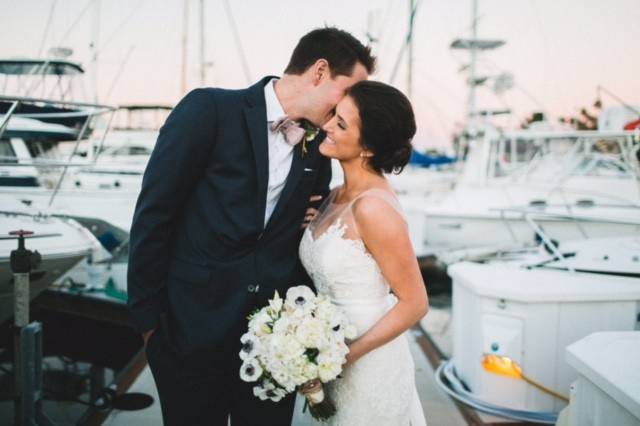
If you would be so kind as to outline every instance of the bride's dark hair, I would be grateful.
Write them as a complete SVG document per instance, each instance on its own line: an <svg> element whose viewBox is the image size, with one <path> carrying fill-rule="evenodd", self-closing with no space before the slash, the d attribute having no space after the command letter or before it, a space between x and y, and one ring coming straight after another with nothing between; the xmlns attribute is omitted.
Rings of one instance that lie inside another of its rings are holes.
<svg viewBox="0 0 640 426"><path fill-rule="evenodd" d="M416 132L416 126L414 114L411 104L407 97L394 87L380 82L366 80L356 84L347 91L347 96L351 97L358 108L360 120L360 143L373 154L368 163L376 172L395 173L400 173L409 161L412 150L411 141Z"/></svg>

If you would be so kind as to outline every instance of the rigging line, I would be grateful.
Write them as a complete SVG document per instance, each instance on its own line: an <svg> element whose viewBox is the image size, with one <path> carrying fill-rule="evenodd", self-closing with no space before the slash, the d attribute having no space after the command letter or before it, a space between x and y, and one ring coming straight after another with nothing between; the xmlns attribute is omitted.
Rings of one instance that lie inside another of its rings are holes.
<svg viewBox="0 0 640 426"><path fill-rule="evenodd" d="M555 119L559 118L557 115L550 113L548 108L540 101L521 85L514 81L514 86L519 90L531 101L537 106L549 117ZM491 67L495 70L499 72L506 72L504 68L500 67L499 65L485 57L483 57L483 61L484 61Z"/></svg>
<svg viewBox="0 0 640 426"><path fill-rule="evenodd" d="M107 37L105 42L101 43L100 49L95 53L96 56L100 55L104 51L106 46L117 36L120 31L136 13L140 7L146 0L139 0L135 7L133 8L131 12L116 28L111 34Z"/></svg>
<svg viewBox="0 0 640 426"><path fill-rule="evenodd" d="M57 0L53 0L51 6L49 13L49 14L45 28L42 38L37 57L39 58L42 56L42 52L50 29L53 18L54 13Z"/></svg>
<svg viewBox="0 0 640 426"><path fill-rule="evenodd" d="M621 98L603 86L598 84L597 88L598 96L601 90L617 101L623 106L627 109L636 114L640 115L640 111L634 107L627 103Z"/></svg>
<svg viewBox="0 0 640 426"><path fill-rule="evenodd" d="M448 113L445 113L442 109L432 102L426 97L421 97L417 98L425 105L433 111L437 117L436 121L441 129L445 135L449 135L451 132L445 125L445 121L451 128L455 127L452 124L456 122L450 117Z"/></svg>
<svg viewBox="0 0 640 426"><path fill-rule="evenodd" d="M245 55L243 46L240 38L235 19L233 14L228 0L225 0L224 3L225 9L232 31L233 36L237 45L243 71L247 80L247 84L251 84L253 82L246 56Z"/></svg>
<svg viewBox="0 0 640 426"><path fill-rule="evenodd" d="M135 49L136 45L131 45L128 51L127 52L125 57L121 63L118 71L105 97L104 103L105 102L106 103L114 89L132 53Z"/></svg>
<svg viewBox="0 0 640 426"><path fill-rule="evenodd" d="M382 65L386 65L386 62L380 60L387 57L390 49L395 51L394 42L391 38L386 36L387 30L386 33L383 29L379 38L380 40L377 47L378 48L376 53L379 59L378 63L382 62ZM388 30L392 30L390 35L398 33L394 29L398 27L400 21L400 17L398 13L389 12L385 25ZM402 18L402 24L404 24L404 18ZM378 73L381 74L379 69ZM383 68L379 66L378 68Z"/></svg>
<svg viewBox="0 0 640 426"><path fill-rule="evenodd" d="M418 71L420 72L420 77L424 77L431 82L433 87L438 88L445 92L449 97L454 99L457 103L462 103L463 101L462 97L454 92L451 88L443 84L434 77L425 71L423 67L419 67Z"/></svg>
<svg viewBox="0 0 640 426"><path fill-rule="evenodd" d="M74 22L72 24L64 35L59 42L58 45L62 45L78 23L79 23L81 19L88 10L89 8L96 0L88 0L86 5L85 6L81 11Z"/></svg>
<svg viewBox="0 0 640 426"><path fill-rule="evenodd" d="M389 25L392 14L391 11L391 6L397 1L393 0L388 0L386 8L384 14L384 19L381 26L379 30L379 34L376 36L379 42L384 39L389 30L390 25Z"/></svg>

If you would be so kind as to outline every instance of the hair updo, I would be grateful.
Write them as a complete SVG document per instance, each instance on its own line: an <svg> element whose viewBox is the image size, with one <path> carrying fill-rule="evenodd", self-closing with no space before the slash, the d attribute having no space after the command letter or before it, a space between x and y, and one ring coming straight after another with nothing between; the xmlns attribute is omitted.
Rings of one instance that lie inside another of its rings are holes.
<svg viewBox="0 0 640 426"><path fill-rule="evenodd" d="M392 86L380 82L364 80L354 85L348 90L346 95L352 98L359 112L360 122L360 143L373 154L368 163L376 172L395 173L400 173L409 161L412 151L411 141L416 132L416 126L414 114L410 101L404 94Z"/></svg>

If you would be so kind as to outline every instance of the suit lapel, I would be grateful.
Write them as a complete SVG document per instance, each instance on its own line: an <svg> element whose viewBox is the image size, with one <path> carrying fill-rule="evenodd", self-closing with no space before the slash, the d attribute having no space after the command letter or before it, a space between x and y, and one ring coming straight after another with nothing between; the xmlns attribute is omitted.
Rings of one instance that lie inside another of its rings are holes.
<svg viewBox="0 0 640 426"><path fill-rule="evenodd" d="M267 123L266 108L264 96L264 85L274 77L267 77L248 89L249 93L247 97L247 105L245 108L245 117L253 150L256 170L258 191L258 198L257 202L259 215L260 229L263 227L266 204L266 200L268 184L268 146Z"/></svg>

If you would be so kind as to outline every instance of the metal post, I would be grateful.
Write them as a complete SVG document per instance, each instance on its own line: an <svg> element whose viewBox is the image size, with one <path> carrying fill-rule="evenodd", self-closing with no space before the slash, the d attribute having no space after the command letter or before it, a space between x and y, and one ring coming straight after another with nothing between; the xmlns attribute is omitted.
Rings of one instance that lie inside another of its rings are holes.
<svg viewBox="0 0 640 426"><path fill-rule="evenodd" d="M27 326L29 322L29 310L30 292L29 273L14 273L14 325L19 328Z"/></svg>
<svg viewBox="0 0 640 426"><path fill-rule="evenodd" d="M21 102L17 100L15 101L14 101L9 109L5 115L1 123L0 124L0 138L1 138L8 125L8 123L13 113L20 103Z"/></svg>
<svg viewBox="0 0 640 426"><path fill-rule="evenodd" d="M38 322L34 322L16 330L15 339L16 343L15 366L16 403L15 408L15 424L20 426L50 424L41 413L42 383L42 370L41 366L42 356L42 325Z"/></svg>
<svg viewBox="0 0 640 426"><path fill-rule="evenodd" d="M32 269L37 268L41 260L40 254L36 251L27 250L25 246L25 237L33 235L30 231L18 230L9 234L18 238L18 248L12 251L10 257L11 269L14 275L14 375L15 385L14 422L16 426L50 425L51 423L42 412L41 406L42 392L42 325L37 322L29 323L29 276Z"/></svg>

